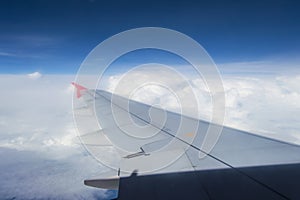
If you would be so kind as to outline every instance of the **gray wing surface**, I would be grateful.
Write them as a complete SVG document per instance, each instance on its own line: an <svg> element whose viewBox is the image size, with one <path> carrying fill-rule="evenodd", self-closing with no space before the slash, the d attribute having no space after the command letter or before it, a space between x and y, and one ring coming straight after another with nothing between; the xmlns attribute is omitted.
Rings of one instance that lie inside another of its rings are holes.
<svg viewBox="0 0 300 200"><path fill-rule="evenodd" d="M146 188L155 180L163 180L161 175L169 176L173 174L184 174L184 177L194 177L187 180L190 184L197 184L200 179L194 180L196 176L191 176L190 173L201 173L203 182L210 172L211 177L218 173L217 183L229 186L228 177L224 175L230 173L231 184L237 189L242 185L247 186L252 193L257 191L258 197L266 197L282 199L288 199L300 195L291 187L283 187L284 182L282 176L269 178L268 173L257 173L251 169L267 169L271 166L299 165L300 161L300 150L299 146L238 130L227 127L223 127L221 135L211 152L204 151L202 147L205 140L209 123L204 121L185 116L148 105L100 90L88 90L83 93L84 100L91 109L100 126L99 130L95 130L85 134L83 141L94 147L92 154L100 153L104 147L111 146L115 151L114 158L119 168L117 177L85 181L85 185L104 188L119 188L119 199L135 198L129 195L129 191L133 191L128 187L129 181L133 187L141 187L139 180L143 180ZM213 196L210 187L217 191L216 183L211 186L206 185L211 181L206 181L199 186L197 195L204 199L209 199ZM297 167L295 177L300 177ZM176 181L172 180L174 187L176 186ZM153 189L157 192L158 188L148 187ZM184 188L181 183L177 187ZM181 178L183 184L186 178ZM158 190L165 194L165 190ZM165 195L158 195L157 199ZM219 199L219 195L212 199ZM190 192L193 193L193 189L189 188ZM175 192L179 198L181 195ZM176 188L165 188L172 190ZM133 176L137 172L138 176ZM115 185L111 186L112 181Z"/></svg>

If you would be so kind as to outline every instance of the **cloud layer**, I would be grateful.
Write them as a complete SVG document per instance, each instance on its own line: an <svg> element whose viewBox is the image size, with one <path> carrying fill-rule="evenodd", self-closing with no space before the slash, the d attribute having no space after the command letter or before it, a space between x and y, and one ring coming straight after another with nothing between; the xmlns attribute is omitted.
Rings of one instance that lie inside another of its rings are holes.
<svg viewBox="0 0 300 200"><path fill-rule="evenodd" d="M0 176L0 196L9 199L31 199L38 198L65 199L103 199L112 197L117 194L101 190L90 188L83 185L83 179L95 177L108 170L86 153L78 140L72 116L72 95L73 89L70 83L75 76L61 75L43 75L36 72L28 75L0 75L1 102L0 107L0 168L2 172ZM226 106L225 125L286 141L300 144L300 98L300 74L286 75L270 75L266 76L227 74L223 78L226 100ZM146 103L153 103L158 104L165 108L178 112L178 101L166 90L154 84L140 89L133 94L132 98ZM198 118L211 119L211 99L209 91L202 80L191 76L189 82L195 91L200 110ZM184 94L187 85L165 76L160 75L154 69L146 71L138 71L132 74L131 80L136 80L140 78L145 78L145 73L150 80L162 79ZM107 81L103 87L113 92L122 75L121 74L103 78ZM188 110L193 110L195 105L189 105L189 95L187 94L185 99ZM122 90L124 95L130 91Z"/></svg>
<svg viewBox="0 0 300 200"><path fill-rule="evenodd" d="M42 76L39 72L28 75L1 75L0 80L1 101L0 108L0 157L1 161L0 166L1 173L0 178L0 197L6 199L39 199L43 198L56 199L106 199L116 195L113 193L88 187L83 184L84 179L90 178L98 176L107 169L94 160L84 149L78 140L72 116L72 94L73 88L69 85L74 77L65 75L60 76L56 75L46 75Z"/></svg>

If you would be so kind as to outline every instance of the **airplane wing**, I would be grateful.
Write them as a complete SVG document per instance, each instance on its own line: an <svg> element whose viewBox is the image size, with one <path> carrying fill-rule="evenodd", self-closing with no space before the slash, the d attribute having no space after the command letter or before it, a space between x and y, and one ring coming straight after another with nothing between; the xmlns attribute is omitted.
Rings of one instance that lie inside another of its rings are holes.
<svg viewBox="0 0 300 200"><path fill-rule="evenodd" d="M219 126L201 120L182 115L138 102L101 90L90 90L74 83L77 90L76 95L86 103L86 108L75 110L78 116L76 120L79 125L81 141L86 145L89 152L94 155L99 155L98 159L106 164L115 166L115 171L108 177L85 180L85 185L107 189L117 189L119 193L117 199L256 199L298 199L300 195L299 185L300 175L300 150L299 146L246 132L227 127L223 127L221 135L211 151L206 151L205 144L211 138L206 134L210 126ZM83 114L85 109L91 111L91 118L85 116L85 120L95 124L87 126L86 122L81 124ZM112 153L109 160L100 156L104 154L104 149L109 147ZM94 127L93 130L86 130L85 127Z"/></svg>

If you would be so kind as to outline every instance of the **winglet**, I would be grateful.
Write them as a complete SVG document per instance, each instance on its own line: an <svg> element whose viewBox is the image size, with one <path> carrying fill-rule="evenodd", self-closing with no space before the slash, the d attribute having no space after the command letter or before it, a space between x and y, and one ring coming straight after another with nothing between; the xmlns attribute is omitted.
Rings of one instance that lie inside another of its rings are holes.
<svg viewBox="0 0 300 200"><path fill-rule="evenodd" d="M80 98L82 96L81 91L84 91L88 89L76 83L72 82L72 84L76 89L77 98Z"/></svg>
<svg viewBox="0 0 300 200"><path fill-rule="evenodd" d="M86 180L84 180L84 184L88 186L99 188L113 190L118 190L119 188L120 177L117 176L117 177L106 178L102 179Z"/></svg>

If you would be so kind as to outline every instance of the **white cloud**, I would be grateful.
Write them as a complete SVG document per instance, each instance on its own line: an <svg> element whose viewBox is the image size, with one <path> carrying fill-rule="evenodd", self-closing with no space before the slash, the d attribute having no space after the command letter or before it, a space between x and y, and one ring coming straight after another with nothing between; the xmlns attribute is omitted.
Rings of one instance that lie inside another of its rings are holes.
<svg viewBox="0 0 300 200"><path fill-rule="evenodd" d="M38 79L42 77L42 74L38 72L36 72L28 74L28 76L29 78L34 80Z"/></svg>
<svg viewBox="0 0 300 200"><path fill-rule="evenodd" d="M265 133L272 133L271 136L289 141L290 142L296 142L300 143L300 121L297 116L300 114L299 107L300 98L299 87L292 87L289 85L293 85L298 82L300 75L295 75L291 76L269 77L253 78L225 77L224 81L226 96L227 106L226 123L232 126L250 131ZM277 80L290 80L288 81L279 81ZM295 141L296 138L299 141Z"/></svg>

